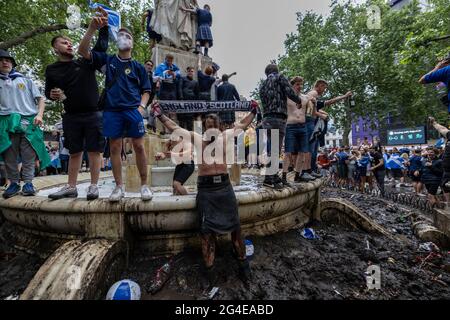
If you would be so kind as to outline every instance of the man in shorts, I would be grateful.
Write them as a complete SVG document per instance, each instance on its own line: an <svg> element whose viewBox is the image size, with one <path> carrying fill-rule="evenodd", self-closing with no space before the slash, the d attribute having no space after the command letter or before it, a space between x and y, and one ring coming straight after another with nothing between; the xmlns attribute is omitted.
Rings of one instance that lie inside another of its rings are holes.
<svg viewBox="0 0 450 320"><path fill-rule="evenodd" d="M119 202L125 195L122 176L122 161L121 157L123 138L131 138L137 165L141 181L141 197L144 202L152 199L153 195L147 184L148 169L147 164L147 157L144 147L144 141L145 129L143 117L152 89L147 73L143 65L132 59L133 35L127 28L119 29L117 40L118 53L114 55L109 55L104 52L93 51L89 49L90 43L97 28L94 17L91 24L81 42L78 51L82 57L92 62L95 67L100 69L105 68L106 72L106 92L103 98L103 123L104 135L110 139L110 149L113 173L116 186L109 198L110 202Z"/></svg>

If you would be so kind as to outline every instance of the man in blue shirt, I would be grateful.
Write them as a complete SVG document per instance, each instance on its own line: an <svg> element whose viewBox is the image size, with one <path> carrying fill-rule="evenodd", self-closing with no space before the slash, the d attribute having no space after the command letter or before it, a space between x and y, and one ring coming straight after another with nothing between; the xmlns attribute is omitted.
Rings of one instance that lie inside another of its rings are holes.
<svg viewBox="0 0 450 320"><path fill-rule="evenodd" d="M129 30L124 28L119 30L117 40L118 53L114 55L109 55L103 52L90 51L89 47L94 34L98 28L94 17L80 45L78 52L84 58L92 61L95 67L100 69L104 68L106 73L106 91L103 104L104 109L103 120L104 136L110 139L110 147L112 166L116 187L109 198L111 202L119 202L124 196L122 173L122 163L121 154L123 137L131 138L136 158L136 162L141 180L141 192L142 200L147 201L152 199L152 193L147 184L147 158L144 148L144 141L145 129L142 115L147 105L150 96L151 86L147 73L143 65L132 59L133 36Z"/></svg>
<svg viewBox="0 0 450 320"><path fill-rule="evenodd" d="M434 69L420 78L419 83L424 84L440 82L444 83L446 86L448 91L448 95L446 100L446 104L448 108L448 112L450 113L450 53L446 58L442 60L436 65Z"/></svg>

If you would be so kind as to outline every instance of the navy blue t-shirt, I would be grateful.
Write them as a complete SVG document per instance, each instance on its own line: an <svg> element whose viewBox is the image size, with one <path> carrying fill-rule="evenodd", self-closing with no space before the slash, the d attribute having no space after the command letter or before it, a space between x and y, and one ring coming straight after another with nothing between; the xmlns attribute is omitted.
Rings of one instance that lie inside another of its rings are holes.
<svg viewBox="0 0 450 320"><path fill-rule="evenodd" d="M349 159L349 155L345 152L338 152L337 155L339 164L344 165L345 163L345 161Z"/></svg>
<svg viewBox="0 0 450 320"><path fill-rule="evenodd" d="M422 166L422 157L420 156L415 155L411 156L411 157L409 161L410 163L409 171L411 171L412 172L421 170Z"/></svg>
<svg viewBox="0 0 450 320"><path fill-rule="evenodd" d="M98 69L105 67L106 75L106 86L114 79L116 72L120 72L120 74L112 87L107 91L105 105L104 107L105 111L118 111L138 108L141 103L141 97L144 92L151 92L151 85L146 71L143 65L131 59L127 60L122 60L116 55L109 55L103 52L92 51L92 59L94 66Z"/></svg>
<svg viewBox="0 0 450 320"><path fill-rule="evenodd" d="M431 83L442 82L446 85L448 92L448 99L449 101L448 110L450 113L450 66L445 66L447 67L442 68L427 75L424 79L426 83Z"/></svg>

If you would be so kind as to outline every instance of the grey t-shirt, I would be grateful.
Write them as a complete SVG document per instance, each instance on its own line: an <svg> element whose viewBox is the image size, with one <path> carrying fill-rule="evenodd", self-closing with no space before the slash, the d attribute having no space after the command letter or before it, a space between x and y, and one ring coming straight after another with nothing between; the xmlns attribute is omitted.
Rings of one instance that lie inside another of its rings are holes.
<svg viewBox="0 0 450 320"><path fill-rule="evenodd" d="M26 116L36 115L38 112L37 99L43 96L37 87L31 79L23 77L18 77L13 80L9 79L4 80L0 78L0 115L8 115L12 113L17 113Z"/></svg>

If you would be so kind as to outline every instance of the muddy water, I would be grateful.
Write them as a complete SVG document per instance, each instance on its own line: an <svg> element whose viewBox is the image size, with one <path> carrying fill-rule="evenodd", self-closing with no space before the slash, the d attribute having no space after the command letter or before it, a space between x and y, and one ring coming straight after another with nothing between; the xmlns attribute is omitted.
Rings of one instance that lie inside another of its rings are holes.
<svg viewBox="0 0 450 320"><path fill-rule="evenodd" d="M251 262L253 273L253 280L248 288L237 277L237 266L230 253L231 249L230 245L222 245L219 249L216 265L218 277L217 285L220 289L215 299L450 299L450 258L448 252L442 251L439 256L431 256L426 263L421 263L430 253L417 251L419 243L412 233L410 219L402 217L412 212L408 208L363 195L327 189L323 191L323 197L342 197L349 200L390 231L403 239L405 243L396 243L382 236L374 236L358 230L351 230L341 226L316 224L312 226L320 237L318 240L307 240L301 237L299 230L293 230L282 234L261 238L251 238L255 247L255 255ZM203 299L207 285L202 274L200 251L183 253L174 257L172 277L157 295L144 295L144 299ZM140 283L145 291L145 286L151 283L153 274L158 267L167 262L167 258L152 260L141 256L136 257L130 268L122 275ZM365 273L371 264L379 265L381 269L382 290L367 290Z"/></svg>
<svg viewBox="0 0 450 320"><path fill-rule="evenodd" d="M12 248L8 246L0 239L0 300L8 297L15 298L24 291L27 286L44 261L40 258Z"/></svg>
<svg viewBox="0 0 450 320"><path fill-rule="evenodd" d="M404 238L404 244L394 242L382 236L370 235L362 231L348 229L342 226L317 224L311 226L320 237L316 240L305 240L297 229L285 233L267 237L251 237L255 247L255 253L251 263L253 271L253 280L247 288L237 277L237 266L231 255L231 245L219 245L216 263L218 293L214 299L450 299L450 258L447 251L441 251L439 256L429 256L428 252L418 252L419 241L414 237L411 228L411 218L402 218L414 210L393 203L363 195L330 189L325 189L322 196L346 198L393 233ZM132 279L141 285L144 299L203 299L206 292L207 283L202 273L201 251L191 250L173 257L172 275L161 291L155 295L147 294L145 288L150 284L156 270L168 260L168 258L154 258L136 254L122 277ZM42 263L40 259L11 249L0 242L0 298L21 293ZM370 264L378 264L381 269L381 290L367 290L365 272ZM15 251L12 256L3 253ZM423 262L426 257L430 258Z"/></svg>

